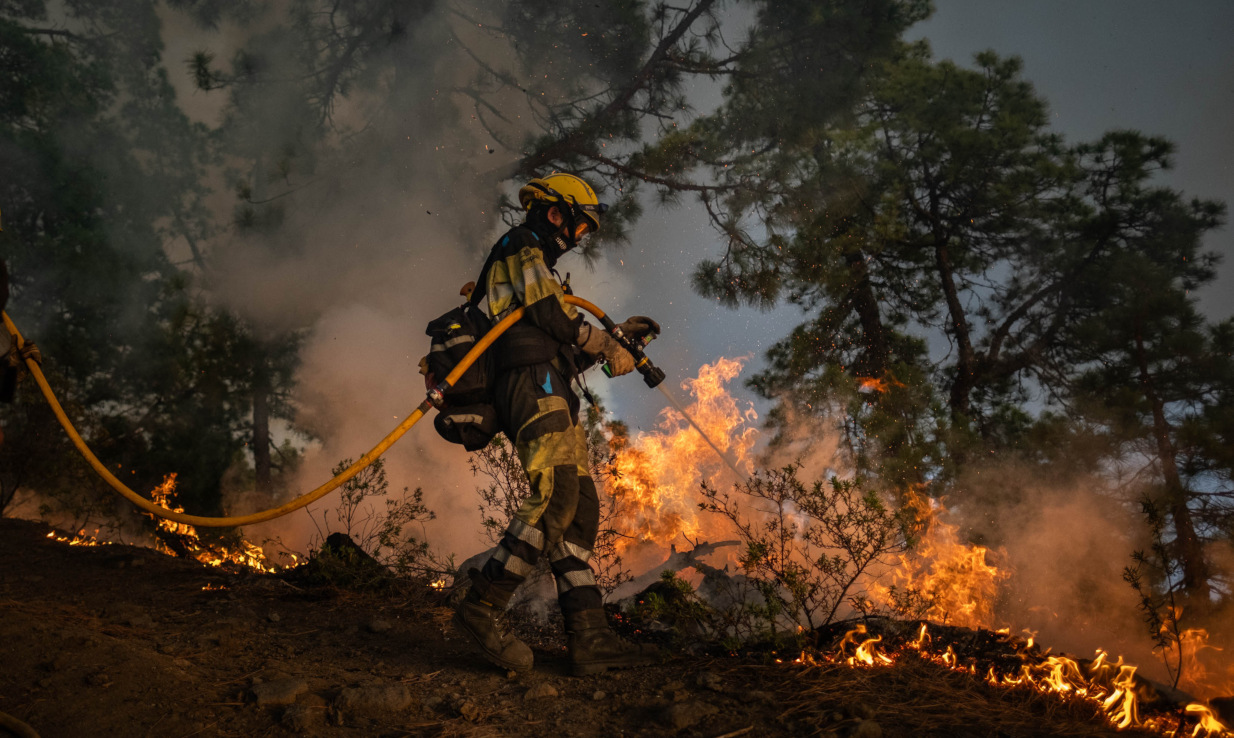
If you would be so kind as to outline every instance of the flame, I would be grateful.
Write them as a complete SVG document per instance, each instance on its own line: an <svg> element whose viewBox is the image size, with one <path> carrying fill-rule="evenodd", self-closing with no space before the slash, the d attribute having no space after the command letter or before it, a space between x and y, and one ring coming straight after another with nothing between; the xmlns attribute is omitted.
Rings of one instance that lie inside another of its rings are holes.
<svg viewBox="0 0 1234 738"><path fill-rule="evenodd" d="M243 540L234 548L207 545L202 542L193 526L179 523L151 515L155 522L156 528L164 536L156 536L152 547L159 552L173 556L179 556L186 552L197 561L212 566L220 566L226 563L240 565L263 572L276 572L279 568L267 560L261 548ZM88 536L84 528L71 538L52 529L45 538L75 546L93 546L110 545L114 542L97 539L98 529ZM151 497L154 502L175 512L184 512L183 507L171 504L170 497L174 491L176 474L167 474L162 483L152 491ZM184 550L177 551L167 544L165 536L173 538ZM204 590L226 588L207 585ZM299 559L292 553L293 566Z"/></svg>
<svg viewBox="0 0 1234 738"><path fill-rule="evenodd" d="M87 534L85 529L81 528L74 536L69 536L61 535L58 531L53 530L48 533L46 538L54 540L58 542L64 542L71 546L94 546L111 545L110 541L101 540L97 538L99 531L97 527L93 534Z"/></svg>
<svg viewBox="0 0 1234 738"><path fill-rule="evenodd" d="M625 445L618 447L610 463L611 475L606 487L619 509L622 531L637 541L654 542L666 547L682 534L692 537L714 533L709 527L719 523L711 518L699 515L698 494L700 482L731 473L705 440L680 413L667 408L662 413L655 430L639 434ZM741 468L749 468L751 451L759 433L753 424L759 418L751 406L743 408L724 388L741 372L742 360L722 358L701 368L698 377L682 385L693 399L686 410L708 437Z"/></svg>
<svg viewBox="0 0 1234 738"><path fill-rule="evenodd" d="M278 571L278 567L269 562L261 548L243 540L234 548L206 545L200 539L194 526L151 515L158 531L168 535L178 541L192 558L206 565L217 567L226 564L233 564L268 573ZM170 499L175 487L176 473L165 475L163 483L152 489L151 498L154 503L178 513L184 512L183 507L172 503ZM167 544L164 537L156 537L154 548L163 553L174 556L181 555Z"/></svg>
<svg viewBox="0 0 1234 738"><path fill-rule="evenodd" d="M1208 698L1234 694L1234 664L1220 665L1213 663L1224 649L1209 644L1209 632L1202 628L1186 629L1164 649L1154 649L1164 662L1181 665L1179 688L1189 693ZM1168 626L1163 625L1163 629L1169 637ZM1180 611L1175 617L1182 616Z"/></svg>
<svg viewBox="0 0 1234 738"><path fill-rule="evenodd" d="M991 664L984 679L993 686L1030 689L1068 699L1084 700L1098 707L1111 725L1119 729L1135 727L1173 733L1178 726L1174 718L1162 716L1146 716L1141 713L1139 696L1136 689L1136 667L1124 663L1122 657L1111 663L1106 652L1098 650L1092 662L1085 664L1064 656L1048 656L1038 662L1022 663L1017 672L1001 673ZM833 653L826 654L825 658L833 663L842 662L851 667L874 667L891 665L906 653L914 653L921 658L954 670L975 674L976 664L962 665L950 644L941 652L930 648L932 639L924 622L914 638L905 642L901 650L889 652L883 649L881 636L869 636L866 626L860 624L845 634ZM1184 710L1195 723L1190 733L1193 738L1215 738L1234 734L1206 705L1191 702ZM1029 648L1026 641L1020 648L1021 653L1029 656Z"/></svg>
<svg viewBox="0 0 1234 738"><path fill-rule="evenodd" d="M892 387L905 387L906 385L898 380L892 374L888 373L881 377L856 377L857 385L857 391L861 393L870 393L885 394Z"/></svg>
<svg viewBox="0 0 1234 738"><path fill-rule="evenodd" d="M857 377L858 387L858 391L865 393L873 392L881 394L887 392L888 388L888 384L885 378L866 377L865 378Z"/></svg>
<svg viewBox="0 0 1234 738"><path fill-rule="evenodd" d="M437 579L429 584L430 588L437 590L441 590L445 588L446 584L446 579Z"/></svg>
<svg viewBox="0 0 1234 738"><path fill-rule="evenodd" d="M1186 705L1185 711L1189 714L1196 715L1197 723L1191 734L1193 737L1204 736L1217 736L1226 734L1231 730L1221 722L1207 706L1196 703Z"/></svg>
<svg viewBox="0 0 1234 738"><path fill-rule="evenodd" d="M910 490L905 496L905 506L911 510L921 531L918 542L911 549L900 555L897 563L888 573L870 586L870 598L889 606L893 602L892 588L900 592L917 591L923 593L931 603L923 617L929 620L965 627L993 627L994 615L993 610L998 584L1010 575L987 561L991 553L986 547L962 542L957 528L941 519L946 511L943 506L915 490Z"/></svg>

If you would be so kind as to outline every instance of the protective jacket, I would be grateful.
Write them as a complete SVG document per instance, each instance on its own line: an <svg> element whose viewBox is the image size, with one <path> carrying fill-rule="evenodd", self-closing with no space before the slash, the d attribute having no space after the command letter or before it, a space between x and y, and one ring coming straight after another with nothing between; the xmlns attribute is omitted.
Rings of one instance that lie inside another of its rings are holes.
<svg viewBox="0 0 1234 738"><path fill-rule="evenodd" d="M579 397L569 385L576 370L577 340L582 319L575 307L564 302L566 292L551 268L561 251L543 232L523 224L506 233L494 247L485 282L490 314L497 321L509 310L524 306L525 316L500 338L495 346L497 375L494 385L494 403L500 427L514 447L528 479L531 493L515 514L496 551L474 578L473 589L487 602L504 607L543 554L548 556L556 580L563 613L599 609L602 599L589 563L598 533L599 505L595 484L590 477L586 434L579 422Z"/></svg>
<svg viewBox="0 0 1234 738"><path fill-rule="evenodd" d="M498 339L496 350L498 372L514 368L549 362L560 356L566 359L564 369L569 373L573 371L572 355L582 318L576 308L564 301L566 292L551 268L553 247L530 227L520 225L507 232L495 246L485 284L490 314L496 322L509 311L522 306L526 310L523 318Z"/></svg>

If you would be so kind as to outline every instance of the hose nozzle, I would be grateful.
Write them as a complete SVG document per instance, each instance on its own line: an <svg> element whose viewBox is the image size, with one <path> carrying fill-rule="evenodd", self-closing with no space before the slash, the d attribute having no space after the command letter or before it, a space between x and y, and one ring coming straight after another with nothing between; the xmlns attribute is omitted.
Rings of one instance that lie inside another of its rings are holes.
<svg viewBox="0 0 1234 738"><path fill-rule="evenodd" d="M642 349L651 339L652 333L646 339L631 339L611 320L606 316L601 320L606 329L631 355L635 362L635 368L642 376L646 385L650 388L654 388L663 382L666 376L663 370L655 366L645 354ZM604 367L605 373L611 376L607 363Z"/></svg>
<svg viewBox="0 0 1234 738"><path fill-rule="evenodd" d="M644 381L649 388L654 388L664 381L666 376L663 370L657 367L648 360L645 365L637 365L636 367L643 377Z"/></svg>

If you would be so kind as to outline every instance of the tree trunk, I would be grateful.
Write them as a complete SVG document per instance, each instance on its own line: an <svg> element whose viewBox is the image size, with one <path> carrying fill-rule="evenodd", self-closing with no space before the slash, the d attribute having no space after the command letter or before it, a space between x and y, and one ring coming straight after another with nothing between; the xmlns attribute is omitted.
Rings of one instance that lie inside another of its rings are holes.
<svg viewBox="0 0 1234 738"><path fill-rule="evenodd" d="M1183 572L1183 587L1190 597L1191 605L1197 609L1206 610L1210 602L1210 574L1204 555L1202 544L1195 529L1193 517L1188 505L1188 499L1178 471L1176 452L1172 442L1172 429L1165 415L1163 402L1157 393L1150 373L1142 333L1138 327L1135 336L1136 357L1141 388L1150 405L1153 418L1153 429L1167 497L1167 506L1174 524L1177 550Z"/></svg>
<svg viewBox="0 0 1234 738"><path fill-rule="evenodd" d="M271 462L269 420L269 396L270 390L268 377L264 364L264 359L258 358L254 367L252 395L253 431L251 443L255 472L255 485L258 492L269 494L272 488L271 477Z"/></svg>
<svg viewBox="0 0 1234 738"><path fill-rule="evenodd" d="M958 352L955 375L950 391L949 406L953 422L966 423L971 408L970 403L971 393L976 381L977 358L971 342L971 330L954 280L954 270L945 241L938 240L935 247L936 264L950 320L947 330L955 339Z"/></svg>
<svg viewBox="0 0 1234 738"><path fill-rule="evenodd" d="M879 309L879 305L869 278L869 273L864 253L860 251L845 253L846 264L854 284L850 292L851 304L859 319L862 329L865 349L861 365L857 367L858 372L870 377L881 378L887 373L889 362L889 348Z"/></svg>

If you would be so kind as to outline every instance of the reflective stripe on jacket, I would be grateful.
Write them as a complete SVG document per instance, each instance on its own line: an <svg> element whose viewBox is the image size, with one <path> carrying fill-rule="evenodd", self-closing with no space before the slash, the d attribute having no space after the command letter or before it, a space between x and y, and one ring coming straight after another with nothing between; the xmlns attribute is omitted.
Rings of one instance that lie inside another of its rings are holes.
<svg viewBox="0 0 1234 738"><path fill-rule="evenodd" d="M489 313L496 321L509 310L520 306L526 308L524 318L501 337L496 345L498 369L502 369L551 361L564 345L574 345L582 318L574 306L566 303L564 289L546 262L540 240L530 228L519 225L504 235L494 247L497 253L489 271L486 285Z"/></svg>

